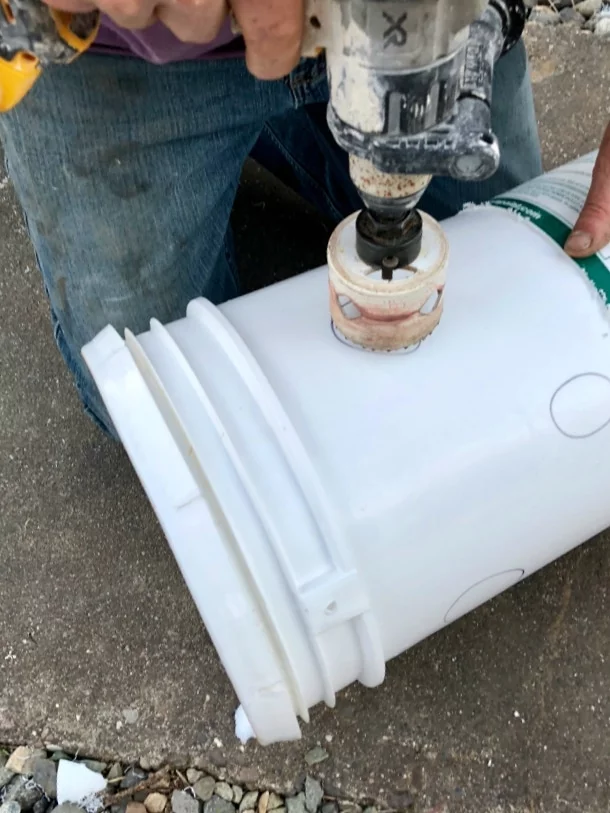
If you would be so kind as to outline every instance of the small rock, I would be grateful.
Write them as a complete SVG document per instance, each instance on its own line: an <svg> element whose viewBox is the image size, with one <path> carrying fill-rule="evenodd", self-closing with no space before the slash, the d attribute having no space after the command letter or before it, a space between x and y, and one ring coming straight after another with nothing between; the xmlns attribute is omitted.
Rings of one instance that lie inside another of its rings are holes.
<svg viewBox="0 0 610 813"><path fill-rule="evenodd" d="M83 813L83 809L77 805L72 803L64 803L54 808L53 813Z"/></svg>
<svg viewBox="0 0 610 813"><path fill-rule="evenodd" d="M354 802L348 801L343 801L339 803L339 807L340 813L362 813L362 808Z"/></svg>
<svg viewBox="0 0 610 813"><path fill-rule="evenodd" d="M0 790L11 781L15 775L14 772L5 767L0 767Z"/></svg>
<svg viewBox="0 0 610 813"><path fill-rule="evenodd" d="M86 759L81 761L91 770L98 773L104 773L108 767L107 763L95 760Z"/></svg>
<svg viewBox="0 0 610 813"><path fill-rule="evenodd" d="M186 772L186 776L188 781L190 785L194 785L203 775L203 772L198 770L194 768L189 768Z"/></svg>
<svg viewBox="0 0 610 813"><path fill-rule="evenodd" d="M195 783L193 790L198 799L204 802L208 802L213 796L216 783L213 777L204 776Z"/></svg>
<svg viewBox="0 0 610 813"><path fill-rule="evenodd" d="M228 783L224 782L217 782L214 788L214 794L222 799L229 802L233 802L233 791L231 787Z"/></svg>
<svg viewBox="0 0 610 813"><path fill-rule="evenodd" d="M0 805L0 813L21 813L21 809L19 803L15 801L10 801Z"/></svg>
<svg viewBox="0 0 610 813"><path fill-rule="evenodd" d="M325 749L320 746L316 746L308 752L306 753L304 758L306 763L310 766L318 764L324 761L329 758L329 753Z"/></svg>
<svg viewBox="0 0 610 813"><path fill-rule="evenodd" d="M602 37L610 37L610 16L603 16L598 19L595 28L595 35Z"/></svg>
<svg viewBox="0 0 610 813"><path fill-rule="evenodd" d="M37 801L33 806L32 813L46 813L47 810L50 810L52 803L47 800L49 799L43 797Z"/></svg>
<svg viewBox="0 0 610 813"><path fill-rule="evenodd" d="M69 760L72 758L61 749L57 749L52 752L50 759L54 762L58 762L61 760Z"/></svg>
<svg viewBox="0 0 610 813"><path fill-rule="evenodd" d="M258 791L250 791L245 794L239 806L240 813L246 813L246 811L252 811L257 808L258 798Z"/></svg>
<svg viewBox="0 0 610 813"><path fill-rule="evenodd" d="M125 723L130 724L134 724L138 721L139 713L137 709L133 708L123 709L122 713Z"/></svg>
<svg viewBox="0 0 610 813"><path fill-rule="evenodd" d="M152 770L153 766L153 764L150 760L145 757L140 758L140 766L144 771L148 771Z"/></svg>
<svg viewBox="0 0 610 813"><path fill-rule="evenodd" d="M126 807L126 813L147 813L146 809L143 803L135 801L129 801Z"/></svg>
<svg viewBox="0 0 610 813"><path fill-rule="evenodd" d="M167 802L166 796L158 792L149 793L144 802L144 805L148 813L163 813L165 809Z"/></svg>
<svg viewBox="0 0 610 813"><path fill-rule="evenodd" d="M25 746L20 746L13 752L7 761L6 768L16 773L21 774L28 768L28 763L37 758L46 758L46 750L42 749L37 749Z"/></svg>
<svg viewBox="0 0 610 813"><path fill-rule="evenodd" d="M317 810L323 799L324 793L320 782L308 776L307 775L305 782L305 802L308 813L316 813Z"/></svg>
<svg viewBox="0 0 610 813"><path fill-rule="evenodd" d="M23 813L31 810L36 802L42 797L42 791L27 778L21 775L16 775L6 787L4 799L5 802L13 801L18 802Z"/></svg>
<svg viewBox="0 0 610 813"><path fill-rule="evenodd" d="M552 9L544 6L537 6L533 9L529 19L530 22L542 25L557 25L561 23L561 19L558 13Z"/></svg>
<svg viewBox="0 0 610 813"><path fill-rule="evenodd" d="M266 791L261 794L259 800L257 809L258 813L267 813L270 794L270 791Z"/></svg>
<svg viewBox="0 0 610 813"><path fill-rule="evenodd" d="M46 796L53 799L57 797L57 764L49 759L37 759L33 761L32 780L42 788Z"/></svg>
<svg viewBox="0 0 610 813"><path fill-rule="evenodd" d="M374 806L370 806L365 808L363 813L378 813L378 809Z"/></svg>
<svg viewBox="0 0 610 813"><path fill-rule="evenodd" d="M287 813L306 813L305 800L305 793L301 793L294 797L288 797L286 800L286 805Z"/></svg>
<svg viewBox="0 0 610 813"><path fill-rule="evenodd" d="M235 813L235 808L233 804L217 796L213 796L204 806L204 813Z"/></svg>
<svg viewBox="0 0 610 813"><path fill-rule="evenodd" d="M579 26L582 26L584 24L585 20L584 16L577 11L572 7L568 7L561 10L559 13L560 18L563 23L575 23Z"/></svg>
<svg viewBox="0 0 610 813"><path fill-rule="evenodd" d="M272 811L278 810L285 805L284 799L275 793L271 791L269 798L268 806L268 810Z"/></svg>
<svg viewBox="0 0 610 813"><path fill-rule="evenodd" d="M580 13L587 20L600 11L602 7L602 0L582 0L582 2L578 2L575 7L576 11Z"/></svg>
<svg viewBox="0 0 610 813"><path fill-rule="evenodd" d="M123 776L123 770L121 765L119 762L115 762L111 767L107 775L107 780L110 781L115 780Z"/></svg>
<svg viewBox="0 0 610 813"><path fill-rule="evenodd" d="M326 802L322 807L322 813L338 813L339 807L336 802Z"/></svg>
<svg viewBox="0 0 610 813"><path fill-rule="evenodd" d="M134 787L147 778L147 773L136 767L131 767L125 774L120 784L120 789L128 789Z"/></svg>
<svg viewBox="0 0 610 813"><path fill-rule="evenodd" d="M193 798L191 795L184 791L176 790L172 793L171 800L171 805L173 813L199 813L200 808L198 800Z"/></svg>
<svg viewBox="0 0 610 813"><path fill-rule="evenodd" d="M233 802L238 805L242 802L244 796L244 792L242 788L237 785L233 785Z"/></svg>

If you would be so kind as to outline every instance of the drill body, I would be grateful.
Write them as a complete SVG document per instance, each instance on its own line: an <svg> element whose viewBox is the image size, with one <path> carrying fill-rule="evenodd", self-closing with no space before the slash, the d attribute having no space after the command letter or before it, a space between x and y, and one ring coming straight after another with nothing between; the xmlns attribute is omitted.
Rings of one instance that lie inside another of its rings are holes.
<svg viewBox="0 0 610 813"><path fill-rule="evenodd" d="M328 122L336 141L350 154L350 173L365 205L357 227L358 253L365 262L379 266L391 277L392 266L412 263L419 253L421 242L421 220L415 208L433 175L444 175L463 180L481 180L496 172L500 158L498 143L491 126L491 93L495 62L521 37L526 17L524 3L511 0L309 0L306 47L308 53L325 48L330 91Z"/></svg>
<svg viewBox="0 0 610 813"><path fill-rule="evenodd" d="M68 64L91 45L97 33L100 19L99 13L73 14L52 9L41 0L0 0L0 113L8 111L21 101L37 79L43 67L50 64Z"/></svg>

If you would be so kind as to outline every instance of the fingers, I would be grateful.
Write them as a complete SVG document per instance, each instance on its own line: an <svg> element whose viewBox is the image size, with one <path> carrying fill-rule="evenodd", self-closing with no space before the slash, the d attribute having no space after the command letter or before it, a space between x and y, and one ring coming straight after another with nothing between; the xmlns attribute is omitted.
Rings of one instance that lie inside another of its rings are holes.
<svg viewBox="0 0 610 813"><path fill-rule="evenodd" d="M152 25L155 20L155 0L103 0L103 2L98 4L101 10L105 13L118 25L127 29L142 29Z"/></svg>
<svg viewBox="0 0 610 813"><path fill-rule="evenodd" d="M246 61L250 72L259 79L277 79L286 76L299 62L304 24L304 7L303 0L231 0L232 10L242 32L246 45Z"/></svg>
<svg viewBox="0 0 610 813"><path fill-rule="evenodd" d="M591 187L584 206L572 232L565 245L565 249L568 254L576 258L591 256L610 242L610 125L605 132L593 172Z"/></svg>
<svg viewBox="0 0 610 813"><path fill-rule="evenodd" d="M212 41L218 34L225 19L229 12L226 0L170 0L170 2L159 4L157 11L157 18L166 25L178 39L187 42L207 43Z"/></svg>
<svg viewBox="0 0 610 813"><path fill-rule="evenodd" d="M44 0L48 5L59 10L73 13L86 12L98 9L109 16L119 26L129 29L140 29L151 25L155 20L155 10L156 0L102 0L91 3L86 0Z"/></svg>
<svg viewBox="0 0 610 813"><path fill-rule="evenodd" d="M216 37L229 11L226 0L161 0L160 4L157 0L98 0L95 4L85 0L44 0L48 5L61 11L75 12L92 11L97 8L123 28L135 29L146 28L159 19L182 42L210 42Z"/></svg>
<svg viewBox="0 0 610 813"><path fill-rule="evenodd" d="M261 79L276 79L285 76L293 69L300 59L304 24L304 0L232 0L231 6L246 43L246 61L252 74ZM52 7L74 13L88 11L97 8L108 16L119 26L129 29L144 29L159 19L181 41L205 43L212 41L218 34L229 12L227 0L97 0L93 3L88 0L44 0Z"/></svg>
<svg viewBox="0 0 610 813"><path fill-rule="evenodd" d="M87 13L95 10L96 6L94 3L87 2L87 0L50 0L46 4L58 10L73 13Z"/></svg>
<svg viewBox="0 0 610 813"><path fill-rule="evenodd" d="M96 8L107 15L119 26L129 29L142 29L151 25L159 19L179 39L185 42L208 43L216 37L228 13L227 0L149 0L97 0L95 4L85 0L44 0L53 8L74 13L90 11Z"/></svg>

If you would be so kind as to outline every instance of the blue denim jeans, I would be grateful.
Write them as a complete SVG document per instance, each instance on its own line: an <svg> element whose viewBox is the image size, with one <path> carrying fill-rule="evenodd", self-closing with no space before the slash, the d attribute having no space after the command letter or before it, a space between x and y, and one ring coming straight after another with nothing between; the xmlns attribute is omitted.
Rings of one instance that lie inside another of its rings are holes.
<svg viewBox="0 0 610 813"><path fill-rule="evenodd" d="M120 333L127 325L137 333L146 329L152 315L165 322L181 318L190 299L202 295L217 304L239 294L229 219L243 163L249 153L285 179L335 221L361 206L348 174L346 158L328 133L324 112L328 91L323 60L304 60L286 81L259 82L249 74L242 59L176 63L161 67L125 57L86 55L69 67L49 68L17 109L0 118L0 130L9 172L24 211L48 295L55 337L89 414L111 435L114 429L80 354L81 347L110 322ZM463 185L446 179L434 180L421 206L439 219L457 212L465 201L482 201L541 172L539 146L524 46L520 44L498 64L495 82L494 126L502 148L502 166L489 182Z"/></svg>

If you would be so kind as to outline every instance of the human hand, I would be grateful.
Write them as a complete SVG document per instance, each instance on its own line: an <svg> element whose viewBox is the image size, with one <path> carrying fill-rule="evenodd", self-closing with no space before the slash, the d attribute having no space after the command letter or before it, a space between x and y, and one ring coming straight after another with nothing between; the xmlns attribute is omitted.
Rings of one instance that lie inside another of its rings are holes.
<svg viewBox="0 0 610 813"><path fill-rule="evenodd" d="M583 258L593 255L610 242L610 124L605 132L594 168L590 190L582 211L565 246L566 253L575 258Z"/></svg>
<svg viewBox="0 0 610 813"><path fill-rule="evenodd" d="M253 75L261 79L276 79L287 75L299 61L304 24L304 0L231 0L231 9L245 41L247 66ZM45 0L51 7L70 12L87 12L97 9L108 16L118 25L127 29L144 29L159 20L179 39L186 42L205 43L212 41L218 34L229 13L228 0Z"/></svg>

